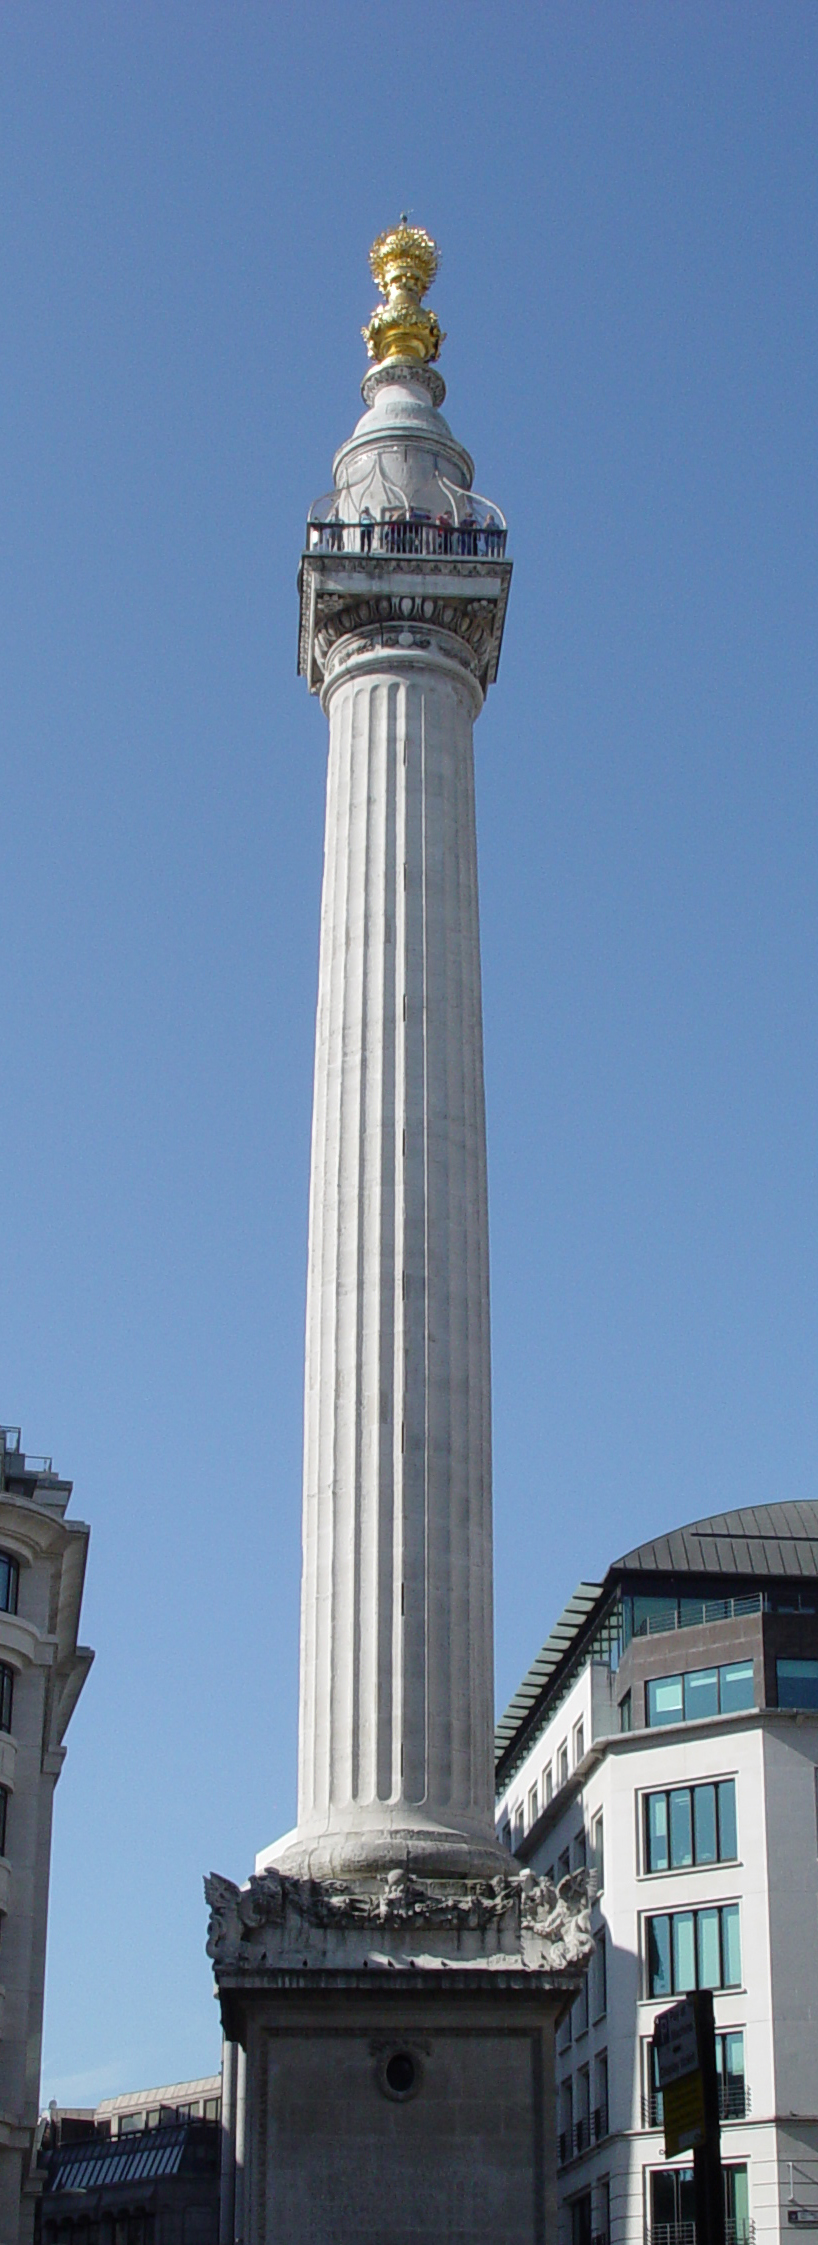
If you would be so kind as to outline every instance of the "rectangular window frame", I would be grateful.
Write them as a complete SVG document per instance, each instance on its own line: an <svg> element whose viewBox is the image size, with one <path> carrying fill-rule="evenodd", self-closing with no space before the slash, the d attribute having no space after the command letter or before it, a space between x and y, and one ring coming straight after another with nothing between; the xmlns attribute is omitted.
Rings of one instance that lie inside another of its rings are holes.
<svg viewBox="0 0 818 2245"><path fill-rule="evenodd" d="M736 1776L730 1775L702 1779L685 1786L649 1788L642 1795L639 1823L641 1860L639 1875L643 1878L665 1878L693 1870L714 1869L739 1862ZM705 1797L711 1791L714 1795L716 1854L712 1857L699 1852ZM674 1858L674 1829L678 1832L682 1820L679 1814L674 1818L673 1803L683 1804L686 1798L689 1803L690 1856L686 1860L680 1853ZM654 1844L653 1826L657 1840L663 1824L667 1861L663 1863L651 1861Z"/></svg>
<svg viewBox="0 0 818 2245"><path fill-rule="evenodd" d="M643 2001L667 2001L699 1988L712 1987L718 1991L735 1993L743 1987L743 1948L741 1936L740 1904L738 1898L684 1909L645 1912L642 1922L642 1949ZM714 1917L717 1921L718 1957L718 1977L715 1981L703 1975L703 1965L712 1936ZM724 1974L732 1969L731 1954L738 1939L738 1977L728 1978ZM667 1985L653 1984L654 1978L666 1980ZM653 1954L663 1970L655 1971Z"/></svg>

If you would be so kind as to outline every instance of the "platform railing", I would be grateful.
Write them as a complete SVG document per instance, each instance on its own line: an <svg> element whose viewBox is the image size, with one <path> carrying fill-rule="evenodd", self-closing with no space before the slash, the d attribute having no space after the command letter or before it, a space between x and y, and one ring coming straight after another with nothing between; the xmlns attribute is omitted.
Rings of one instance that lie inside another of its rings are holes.
<svg viewBox="0 0 818 2245"><path fill-rule="evenodd" d="M507 529L495 521L482 523L466 518L457 524L410 517L346 522L331 518L324 521L309 520L306 531L306 551L330 554L343 554L367 557L374 554L458 559L475 558L501 558L506 552Z"/></svg>

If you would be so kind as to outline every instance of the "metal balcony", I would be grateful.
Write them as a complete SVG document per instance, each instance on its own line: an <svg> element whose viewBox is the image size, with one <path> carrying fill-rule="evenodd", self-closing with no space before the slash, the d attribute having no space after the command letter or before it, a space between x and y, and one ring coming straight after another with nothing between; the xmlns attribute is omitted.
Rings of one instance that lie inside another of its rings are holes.
<svg viewBox="0 0 818 2245"><path fill-rule="evenodd" d="M675 2223L658 2223L644 2228L644 2245L697 2245L695 2221ZM728 2219L725 2223L725 2245L755 2245L755 2224L753 2220L739 2221Z"/></svg>
<svg viewBox="0 0 818 2245"><path fill-rule="evenodd" d="M607 2135L609 2126L607 2103L596 2107L592 2115L580 2117L569 2130L561 2131L558 2140L559 2165L565 2165L571 2160L582 2156Z"/></svg>
<svg viewBox="0 0 818 2245"><path fill-rule="evenodd" d="M723 2122L743 2120L749 2113L751 2108L751 2097L749 2084L740 2078L719 2083L719 2117ZM641 2102L641 2117L643 2129L658 2128L663 2125L662 2093L654 2088L648 2095L643 2094Z"/></svg>

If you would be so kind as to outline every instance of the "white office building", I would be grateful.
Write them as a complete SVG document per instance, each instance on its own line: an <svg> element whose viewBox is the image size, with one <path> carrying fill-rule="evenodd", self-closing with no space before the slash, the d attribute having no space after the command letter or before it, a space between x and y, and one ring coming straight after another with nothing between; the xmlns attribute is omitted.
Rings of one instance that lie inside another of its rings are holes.
<svg viewBox="0 0 818 2245"><path fill-rule="evenodd" d="M714 1989L728 2245L765 2245L799 2228L818 2228L818 1503L780 1503L705 1519L636 1549L610 1567L603 1583L581 1583L502 1718L497 1733L498 1832L520 1861L556 1880L586 1862L597 1870L596 1955L586 1984L557 2035L560 2245L695 2245L691 2156L666 2161L653 2057L653 2018L678 1995L696 1986Z"/></svg>
<svg viewBox="0 0 818 2245"><path fill-rule="evenodd" d="M0 2245L30 2245L40 2182L33 2164L39 2105L42 2021L53 1796L65 1755L65 1733L94 1655L77 1641L89 1532L85 1523L65 1520L72 1485L53 1472L51 1459L23 1454L19 1428L0 1429Z"/></svg>

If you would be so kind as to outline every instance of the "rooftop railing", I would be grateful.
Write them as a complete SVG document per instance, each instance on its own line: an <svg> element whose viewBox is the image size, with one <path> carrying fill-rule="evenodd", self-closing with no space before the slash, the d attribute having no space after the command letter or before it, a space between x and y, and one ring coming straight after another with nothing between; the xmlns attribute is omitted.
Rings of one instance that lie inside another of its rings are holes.
<svg viewBox="0 0 818 2245"><path fill-rule="evenodd" d="M758 1592L699 1601L685 1599L677 1610L658 1611L642 1616L633 1628L633 1638L666 1633L691 1627L702 1626L717 1621L739 1619L767 1609L767 1601L763 1593Z"/></svg>
<svg viewBox="0 0 818 2245"><path fill-rule="evenodd" d="M507 534L506 528L494 522L479 523L466 518L458 524L408 516L376 521L343 522L339 520L307 521L306 551L368 557L374 555L459 558L499 558L505 555Z"/></svg>

